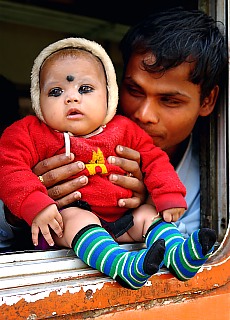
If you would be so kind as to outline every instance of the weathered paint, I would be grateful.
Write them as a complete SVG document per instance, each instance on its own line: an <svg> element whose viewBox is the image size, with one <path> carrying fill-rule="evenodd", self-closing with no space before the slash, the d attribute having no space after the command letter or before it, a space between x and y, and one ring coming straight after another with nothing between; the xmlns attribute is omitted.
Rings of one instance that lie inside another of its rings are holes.
<svg viewBox="0 0 230 320"><path fill-rule="evenodd" d="M216 290L210 294L210 292L197 295L193 295L185 297L176 297L172 299L158 299L153 301L148 304L139 304L132 308L115 312L112 311L97 317L96 320L104 320L108 319L119 320L131 320L135 319L146 320L150 319L178 320L184 319L185 320L195 320L199 319L208 320L230 319L230 309L229 305L230 301L230 282L226 285ZM72 319L77 319L76 317Z"/></svg>

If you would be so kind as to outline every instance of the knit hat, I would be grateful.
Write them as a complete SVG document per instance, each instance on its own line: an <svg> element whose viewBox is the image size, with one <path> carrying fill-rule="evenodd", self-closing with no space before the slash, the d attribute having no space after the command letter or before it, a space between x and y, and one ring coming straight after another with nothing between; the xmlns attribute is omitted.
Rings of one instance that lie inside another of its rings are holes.
<svg viewBox="0 0 230 320"><path fill-rule="evenodd" d="M82 38L76 38L73 37L69 38L63 39L51 44L42 50L35 60L34 63L31 74L31 97L32 107L39 119L45 122L41 111L40 104L40 94L39 75L41 67L45 60L52 54L62 49L67 48L73 48L82 49L91 53L99 58L104 67L107 83L108 101L107 112L106 116L102 125L104 125L110 121L115 115L118 102L118 88L116 80L116 75L113 64L110 58L102 46L97 43L93 41Z"/></svg>

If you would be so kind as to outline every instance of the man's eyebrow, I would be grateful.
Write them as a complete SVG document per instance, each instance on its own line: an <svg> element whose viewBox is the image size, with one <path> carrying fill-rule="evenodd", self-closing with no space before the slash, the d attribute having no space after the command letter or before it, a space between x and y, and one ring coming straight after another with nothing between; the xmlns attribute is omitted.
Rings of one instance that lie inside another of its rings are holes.
<svg viewBox="0 0 230 320"><path fill-rule="evenodd" d="M124 80L132 81L130 82L135 82L131 76L126 76L125 75Z"/></svg>
<svg viewBox="0 0 230 320"><path fill-rule="evenodd" d="M170 92L164 92L160 95L166 96L170 96L168 97L174 96L178 96L179 95L180 96L187 97L189 96L183 93L184 92L176 91L172 91Z"/></svg>
<svg viewBox="0 0 230 320"><path fill-rule="evenodd" d="M132 84L136 86L141 87L141 85L140 85L130 76L126 76L123 80L127 81L129 84Z"/></svg>
<svg viewBox="0 0 230 320"><path fill-rule="evenodd" d="M189 98L189 96L185 93L181 91L176 90L174 91L170 91L164 92L166 91L159 92L158 96L159 95L167 97L174 97L179 96L187 98ZM138 82L130 76L125 76L123 80L128 81L126 82L130 85L133 85L138 88L142 89L142 85L140 84L138 84Z"/></svg>

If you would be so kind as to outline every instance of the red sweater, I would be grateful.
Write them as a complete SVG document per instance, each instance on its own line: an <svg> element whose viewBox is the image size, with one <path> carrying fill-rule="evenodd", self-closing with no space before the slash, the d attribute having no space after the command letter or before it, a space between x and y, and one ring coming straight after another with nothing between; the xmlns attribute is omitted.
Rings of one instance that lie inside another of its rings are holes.
<svg viewBox="0 0 230 320"><path fill-rule="evenodd" d="M152 138L136 124L123 116L115 116L105 127L102 133L89 138L75 137L70 137L71 150L75 155L75 159L82 161L86 164L86 168L79 175L89 175L89 181L88 185L80 189L82 200L87 201L98 216L107 221L113 221L121 217L126 209L118 207L117 203L118 199L131 197L131 191L115 185L108 180L108 175L112 173L124 174L123 170L113 165L108 164L107 157L112 155L116 156L115 149L118 144L127 146L140 152L142 163L142 171L144 175L144 181L158 212L166 209L176 207L186 207L186 203L184 198L186 191L179 179L165 152L153 145ZM46 188L42 185L37 177L31 170L38 162L51 156L65 152L64 134L50 128L34 116L28 116L16 122L5 130L0 141L0 198L15 215L23 219L30 225L37 214L46 207L55 202L48 196Z"/></svg>

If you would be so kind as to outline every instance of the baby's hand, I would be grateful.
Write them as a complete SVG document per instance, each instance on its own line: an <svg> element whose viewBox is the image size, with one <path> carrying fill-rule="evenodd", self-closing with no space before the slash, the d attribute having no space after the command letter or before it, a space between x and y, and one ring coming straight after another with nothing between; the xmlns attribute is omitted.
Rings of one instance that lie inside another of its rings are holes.
<svg viewBox="0 0 230 320"><path fill-rule="evenodd" d="M45 239L50 246L54 246L54 242L50 232L50 228L56 233L58 237L62 237L63 233L63 222L62 217L58 210L56 205L52 204L47 207L40 212L39 213L34 219L32 223L31 229L32 235L32 239L34 246L38 246L38 238L39 232L40 230Z"/></svg>
<svg viewBox="0 0 230 320"><path fill-rule="evenodd" d="M173 208L165 210L162 213L162 214L164 221L169 222L175 222L182 216L185 211L185 208Z"/></svg>

